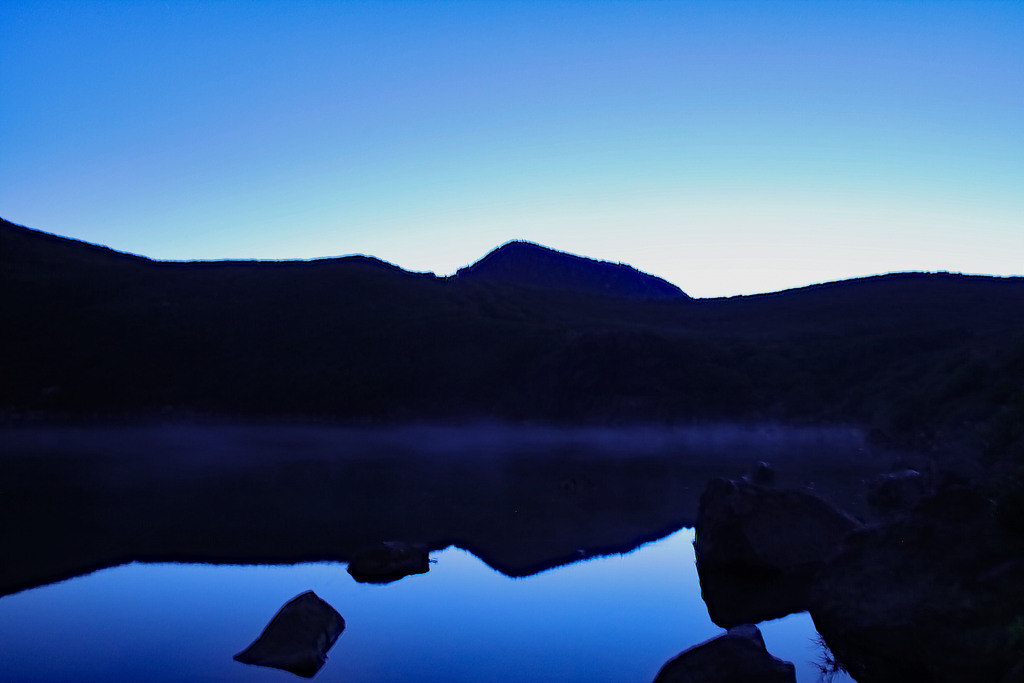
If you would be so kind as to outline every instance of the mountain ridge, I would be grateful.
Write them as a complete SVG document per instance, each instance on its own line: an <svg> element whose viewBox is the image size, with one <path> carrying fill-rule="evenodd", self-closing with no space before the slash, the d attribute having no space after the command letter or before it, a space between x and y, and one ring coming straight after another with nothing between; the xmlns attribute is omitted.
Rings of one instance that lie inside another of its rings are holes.
<svg viewBox="0 0 1024 683"><path fill-rule="evenodd" d="M690 297L682 288L658 276L640 270L626 263L601 260L561 251L531 241L516 239L503 243L473 263L459 269L450 276L438 276L431 272L408 270L397 264L369 254L352 254L304 259L223 259L163 260L16 224L0 217L0 245L9 251L15 248L22 259L38 250L41 245L48 244L44 251L52 258L52 246L66 253L76 250L102 258L106 257L161 266L280 266L326 266L340 264L362 264L418 277L478 284L495 283L538 289L562 288L575 291L609 294L644 299L711 301L766 299L793 293L840 287L848 284L901 279L956 279L999 282L1024 282L1024 276L1005 276L944 271L897 271L852 277L791 287L776 291L703 298ZM510 274L516 258L506 259L510 252L523 247L541 258L518 259L535 270ZM544 265L546 261L563 270L546 279L535 277L537 265ZM573 274L565 274L575 266L592 267L594 272L577 283L571 282ZM630 291L629 278L639 283ZM612 282L598 282L603 274ZM626 287L614 286L625 281Z"/></svg>
<svg viewBox="0 0 1024 683"><path fill-rule="evenodd" d="M718 299L636 296L628 287L608 292L585 277L581 286L556 267L554 283L505 277L493 264L447 278L417 273L365 256L309 261L159 262L3 223L0 231L0 317L6 322L0 345L0 415L73 417L166 415L285 416L352 421L499 419L581 423L674 422L721 419L844 422L916 440L951 428L989 446L1017 441L1015 426L1024 420L1024 279L940 274L896 274L816 285L772 294ZM530 254L573 266L583 259L532 245ZM638 273L634 269L608 264L613 273Z"/></svg>
<svg viewBox="0 0 1024 683"><path fill-rule="evenodd" d="M556 288L583 292L590 291L642 299L690 299L679 287L660 278L643 272L627 264L596 260L560 251L532 242L521 240L512 240L496 248L474 263L458 270L453 277L465 281L488 282L540 288Z"/></svg>

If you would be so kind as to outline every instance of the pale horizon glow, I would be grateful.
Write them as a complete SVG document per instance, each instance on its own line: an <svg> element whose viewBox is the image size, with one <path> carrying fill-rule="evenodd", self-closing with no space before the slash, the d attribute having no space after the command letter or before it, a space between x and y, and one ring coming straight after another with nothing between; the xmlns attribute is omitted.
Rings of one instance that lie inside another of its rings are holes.
<svg viewBox="0 0 1024 683"><path fill-rule="evenodd" d="M0 216L20 225L160 260L309 259L366 253L409 270L449 275L509 240L521 239L600 260L627 263L701 298L759 293L887 272L942 271L1005 276L1024 275L1024 4L1010 1L919 2L557 2L538 3L311 2L22 3L0 2L0 164Z"/></svg>

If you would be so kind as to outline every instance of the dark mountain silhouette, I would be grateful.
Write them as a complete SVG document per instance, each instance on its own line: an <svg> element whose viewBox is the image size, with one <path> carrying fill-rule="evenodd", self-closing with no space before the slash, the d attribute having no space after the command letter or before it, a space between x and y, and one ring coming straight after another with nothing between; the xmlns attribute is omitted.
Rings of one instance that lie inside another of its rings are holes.
<svg viewBox="0 0 1024 683"><path fill-rule="evenodd" d="M347 561L382 540L409 540L434 549L457 543L508 575L525 575L594 554L622 552L692 521L701 480L722 474L722 452L673 445L656 456L641 449L593 458L611 423L687 423L703 420L854 424L871 430L876 444L857 443L844 457L842 444L814 442L811 454L778 449L771 458L791 459L799 480L854 496L857 482L876 473L870 451L892 444L917 450L900 456L954 505L926 527L894 510L898 524L871 528L882 539L868 572L850 575L858 597L867 577L881 576L893 596L931 576L914 565L960 567L941 582L985 587L961 636L984 652L1008 641L1007 619L1019 613L1019 547L1005 548L1024 526L1024 279L914 273L870 277L756 296L694 301L670 284L622 265L597 262L523 243L509 243L450 279L413 273L365 256L301 262L158 262L0 222L0 466L0 544L13 560L0 564L0 595L128 561L272 562ZM405 453L387 441L370 450L349 449L358 432L390 436L412 425L471 431L462 421L482 418L511 421L510 436L525 422L601 425L589 443L539 452L531 440L500 457L470 438L458 452L446 438L409 433ZM971 510L979 526L964 525L952 553L933 539L947 537L951 519ZM905 622L915 634L934 613ZM239 431L230 424L242 416L257 423Z"/></svg>
<svg viewBox="0 0 1024 683"><path fill-rule="evenodd" d="M466 282L512 285L542 289L606 294L641 299L666 299L689 298L677 287L661 279L641 272L625 264L596 261L554 250L526 241L512 241L491 252L475 264L459 270L455 277Z"/></svg>
<svg viewBox="0 0 1024 683"><path fill-rule="evenodd" d="M304 416L351 421L489 418L567 422L690 421L700 419L760 419L857 423L897 439L926 440L953 432L986 448L1003 450L1020 441L1024 403L1024 279L912 273L858 279L757 296L694 301L663 281L620 265L600 263L522 243L509 243L450 279L411 273L369 257L352 257L302 262L157 262L4 223L0 224L0 311L4 324L0 353L0 408L10 417L38 415L56 417L186 415Z"/></svg>

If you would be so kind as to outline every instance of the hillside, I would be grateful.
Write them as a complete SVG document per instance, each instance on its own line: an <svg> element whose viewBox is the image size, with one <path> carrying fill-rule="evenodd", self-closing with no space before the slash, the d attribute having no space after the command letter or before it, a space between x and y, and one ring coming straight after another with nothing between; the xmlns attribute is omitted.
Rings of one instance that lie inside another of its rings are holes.
<svg viewBox="0 0 1024 683"><path fill-rule="evenodd" d="M514 285L539 289L571 291L580 293L603 294L643 300L689 298L677 287L661 279L641 272L625 264L600 262L553 250L530 242L513 241L499 247L474 264L459 270L455 277L462 282Z"/></svg>
<svg viewBox="0 0 1024 683"><path fill-rule="evenodd" d="M274 415L364 421L487 418L585 422L684 421L703 419L764 419L856 422L897 439L922 441L950 432L991 449L1017 441L1024 400L1024 279L900 273L756 296L694 301L666 282L621 265L596 262L522 243L509 243L450 279L410 273L372 258L356 257L300 262L157 262L4 223L0 224L0 313L5 321L0 357L0 408L13 419L35 416Z"/></svg>

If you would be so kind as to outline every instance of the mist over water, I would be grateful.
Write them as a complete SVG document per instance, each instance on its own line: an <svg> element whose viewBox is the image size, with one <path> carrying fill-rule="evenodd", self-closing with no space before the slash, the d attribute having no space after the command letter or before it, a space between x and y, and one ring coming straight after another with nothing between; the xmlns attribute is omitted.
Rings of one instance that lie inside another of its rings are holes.
<svg viewBox="0 0 1024 683"><path fill-rule="evenodd" d="M566 427L562 426L479 422L468 424L417 424L382 427L347 427L283 423L255 424L158 423L131 426L22 428L6 430L1 436L14 456L69 454L140 463L156 468L244 466L285 459L408 456L422 459L457 458L481 459L488 456L551 457L553 453L584 454L589 457L628 457L655 455L693 459L695 465L709 458L748 466L751 458L772 455L783 460L804 459L839 465L870 449L861 429L839 426L796 427L776 424L701 423L690 426L639 425L611 427L595 426Z"/></svg>
<svg viewBox="0 0 1024 683"><path fill-rule="evenodd" d="M321 679L375 680L499 680L490 668L537 680L651 680L665 660L719 631L709 620L696 581L689 531L703 486L711 476L740 477L760 461L772 462L781 484L812 488L857 513L861 480L887 467L895 455L876 449L856 430L840 427L708 424L683 427L642 426L562 428L503 424L427 425L364 428L293 424L179 424L7 429L0 433L5 474L0 489L20 523L3 527L3 540L13 560L1 568L0 632L11 633L32 624L5 658L31 672L36 640L67 638L98 680L112 672L122 677L164 660L183 668L180 640L195 643L196 667L219 672L232 655L252 640L284 601L313 588L351 622L320 675ZM344 571L344 565L367 545L394 540L423 544L439 562L427 573L387 586L358 586ZM768 648L805 647L814 634L806 616L802 626L768 626ZM152 607L124 632L89 625L133 612L140 602ZM40 614L64 614L81 628L56 632ZM70 670L47 661L38 680L59 680ZM241 602L256 604L246 625L232 623ZM124 648L147 653L136 665L126 662ZM47 588L45 584L105 568L117 567ZM196 668L197 680L229 680ZM176 632L168 635L163 612L173 616ZM626 668L637 676L600 677ZM376 624L369 632L357 625L363 618ZM421 656L397 660L396 649ZM258 577L276 576L273 591ZM397 615L420 614L413 624Z"/></svg>

